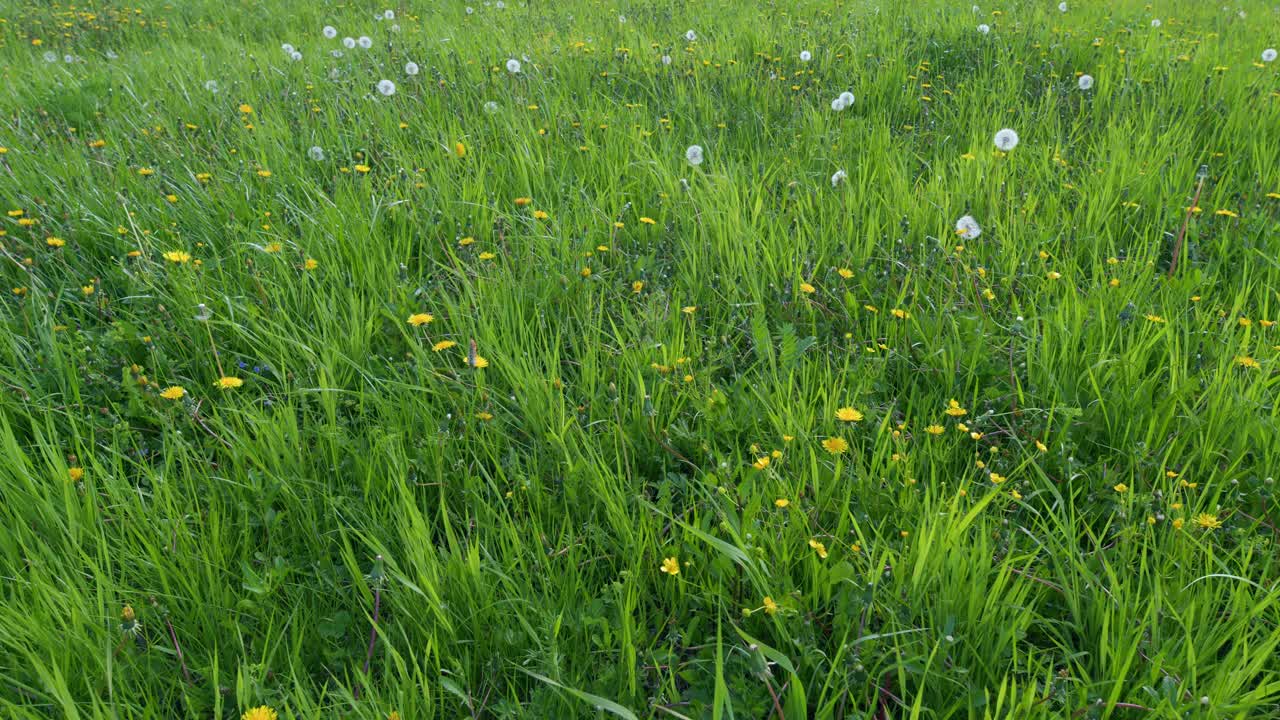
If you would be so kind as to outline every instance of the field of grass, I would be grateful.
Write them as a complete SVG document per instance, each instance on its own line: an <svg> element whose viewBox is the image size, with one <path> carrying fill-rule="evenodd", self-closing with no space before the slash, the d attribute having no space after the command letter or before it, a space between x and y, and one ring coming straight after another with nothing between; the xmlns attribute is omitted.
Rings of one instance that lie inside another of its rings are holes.
<svg viewBox="0 0 1280 720"><path fill-rule="evenodd" d="M1001 3L784 0L703 4L454 0L398 6L248 0L59 5L23 0L0 7L0 403L0 716L18 718L786 718L1280 718L1280 408L1280 61L1280 8L1265 2L1010 0Z"/></svg>

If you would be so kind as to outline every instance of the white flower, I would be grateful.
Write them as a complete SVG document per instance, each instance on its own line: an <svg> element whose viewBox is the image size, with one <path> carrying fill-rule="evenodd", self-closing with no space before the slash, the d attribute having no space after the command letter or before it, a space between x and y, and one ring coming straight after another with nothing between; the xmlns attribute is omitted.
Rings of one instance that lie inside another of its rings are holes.
<svg viewBox="0 0 1280 720"><path fill-rule="evenodd" d="M325 156L322 148L318 146L313 146L308 151L308 157L314 161L323 161Z"/></svg>
<svg viewBox="0 0 1280 720"><path fill-rule="evenodd" d="M703 161L703 150L701 146L697 145L691 145L686 151L685 156L687 160L691 165L696 166L700 165Z"/></svg>
<svg viewBox="0 0 1280 720"><path fill-rule="evenodd" d="M1005 128L997 132L994 138L994 144L999 150L1007 152L1015 148L1019 142L1018 134L1012 129Z"/></svg>
<svg viewBox="0 0 1280 720"><path fill-rule="evenodd" d="M663 65L669 65L672 63L672 59L670 55L665 55L665 54L661 57L661 61Z"/></svg>
<svg viewBox="0 0 1280 720"><path fill-rule="evenodd" d="M1085 74L1078 77L1078 86L1080 90L1086 91L1091 89L1094 84L1094 79L1091 75Z"/></svg>
<svg viewBox="0 0 1280 720"><path fill-rule="evenodd" d="M415 62L410 61L405 64L404 69L406 75L413 76L417 75L419 72L419 67Z"/></svg>
<svg viewBox="0 0 1280 720"><path fill-rule="evenodd" d="M302 60L302 54L296 50L290 54L290 59L295 62Z"/></svg>
<svg viewBox="0 0 1280 720"><path fill-rule="evenodd" d="M325 26L322 31L323 36L328 39L332 39L336 38L337 34L337 30L332 26Z"/></svg>
<svg viewBox="0 0 1280 720"><path fill-rule="evenodd" d="M836 171L831 177L831 183L833 188L838 186L841 183L847 179L847 173L842 169Z"/></svg>
<svg viewBox="0 0 1280 720"><path fill-rule="evenodd" d="M808 62L812 59L812 55L810 51L805 50L800 52L799 57L802 62Z"/></svg>
<svg viewBox="0 0 1280 720"><path fill-rule="evenodd" d="M291 55L295 50L294 46L288 43L283 43L280 49L287 55Z"/></svg>
<svg viewBox="0 0 1280 720"><path fill-rule="evenodd" d="M1270 62L1274 61L1277 57L1277 50L1273 48L1269 48L1262 51L1261 57L1264 62Z"/></svg>
<svg viewBox="0 0 1280 720"><path fill-rule="evenodd" d="M521 72L521 65L520 61L514 58L510 58L506 63L506 68L509 73L516 74Z"/></svg>
<svg viewBox="0 0 1280 720"><path fill-rule="evenodd" d="M343 46L349 49L354 49L357 43L355 39L350 37L344 37L342 41Z"/></svg>
<svg viewBox="0 0 1280 720"><path fill-rule="evenodd" d="M1059 11L1063 13L1067 12L1068 6L1066 2L1060 2L1058 6Z"/></svg>
<svg viewBox="0 0 1280 720"><path fill-rule="evenodd" d="M984 34L988 34L990 31L990 26L986 24L980 24L977 29L980 33Z"/></svg>
<svg viewBox="0 0 1280 720"><path fill-rule="evenodd" d="M209 92L213 93L217 93L219 89L218 83L214 80L211 79L204 82L204 89Z"/></svg>
<svg viewBox="0 0 1280 720"><path fill-rule="evenodd" d="M957 220L955 227L956 235L962 239L967 240L971 240L979 237L982 231L980 226L972 216L966 215Z"/></svg>
<svg viewBox="0 0 1280 720"><path fill-rule="evenodd" d="M839 95L839 99L843 102L846 107L853 105L855 100L854 94L848 91L844 91Z"/></svg>
<svg viewBox="0 0 1280 720"><path fill-rule="evenodd" d="M383 12L382 18L386 20L395 20L395 14L393 10L389 9Z"/></svg>
<svg viewBox="0 0 1280 720"><path fill-rule="evenodd" d="M847 109L847 104L842 97L838 97L833 99L831 103L831 109L838 112Z"/></svg>
<svg viewBox="0 0 1280 720"><path fill-rule="evenodd" d="M484 104L483 108L486 113L493 114L499 111L499 106L497 102L493 101L489 101Z"/></svg>
<svg viewBox="0 0 1280 720"><path fill-rule="evenodd" d="M51 51L46 51L43 55L44 60L49 63L53 63L57 62L58 58L55 52Z"/></svg>
<svg viewBox="0 0 1280 720"><path fill-rule="evenodd" d="M696 33L691 29L685 33L684 37L688 42L692 42L696 41L697 37Z"/></svg>
<svg viewBox="0 0 1280 720"><path fill-rule="evenodd" d="M1156 28L1161 27L1161 20L1157 18L1151 20L1151 27Z"/></svg>
<svg viewBox="0 0 1280 720"><path fill-rule="evenodd" d="M357 40L357 44L364 49L368 49L372 47L372 40L367 36L362 36Z"/></svg>
<svg viewBox="0 0 1280 720"><path fill-rule="evenodd" d="M396 91L396 85L391 81L383 78L377 85L377 91L386 96L392 96Z"/></svg>

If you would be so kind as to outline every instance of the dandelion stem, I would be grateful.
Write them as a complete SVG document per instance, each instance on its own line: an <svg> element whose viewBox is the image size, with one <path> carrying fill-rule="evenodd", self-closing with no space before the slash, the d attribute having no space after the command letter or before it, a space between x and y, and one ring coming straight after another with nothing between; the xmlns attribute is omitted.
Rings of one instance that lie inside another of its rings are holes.
<svg viewBox="0 0 1280 720"><path fill-rule="evenodd" d="M164 621L169 632L177 657L179 661L181 670L185 679L188 684L192 684L192 679L189 671L186 665L183 653L176 635L175 630L168 617L164 617Z"/></svg>
<svg viewBox="0 0 1280 720"><path fill-rule="evenodd" d="M376 627L379 619L380 611L380 603L381 591L380 587L374 587L375 602L369 641L365 661L363 667L362 674L367 676L369 672L372 656L375 648L377 632ZM360 696L360 687L357 683L354 694L355 699L358 700Z"/></svg>
<svg viewBox="0 0 1280 720"><path fill-rule="evenodd" d="M1172 278L1175 274L1183 243L1188 227L1190 218L1198 204L1205 178L1202 174L1198 180L1194 198L1191 204L1187 209L1183 223L1176 239L1170 266L1167 277Z"/></svg>

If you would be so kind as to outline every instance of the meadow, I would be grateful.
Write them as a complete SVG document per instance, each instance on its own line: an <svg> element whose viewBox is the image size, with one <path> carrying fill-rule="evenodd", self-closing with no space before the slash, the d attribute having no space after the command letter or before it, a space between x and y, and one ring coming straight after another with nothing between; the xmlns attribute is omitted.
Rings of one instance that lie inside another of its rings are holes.
<svg viewBox="0 0 1280 720"><path fill-rule="evenodd" d="M1280 9L1272 2L762 0L712 3L454 0L403 5L262 0L70 4L17 0L0 7L0 660L0 716L16 718L416 719L729 718L1280 718L1280 409L1280 61Z"/></svg>

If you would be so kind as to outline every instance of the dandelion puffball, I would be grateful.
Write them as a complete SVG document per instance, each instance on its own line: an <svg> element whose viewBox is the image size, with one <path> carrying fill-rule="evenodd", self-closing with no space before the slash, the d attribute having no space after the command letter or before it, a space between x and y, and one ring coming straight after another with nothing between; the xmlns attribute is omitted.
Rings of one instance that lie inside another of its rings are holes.
<svg viewBox="0 0 1280 720"><path fill-rule="evenodd" d="M516 74L521 72L521 62L513 57L506 62L506 68L509 73Z"/></svg>
<svg viewBox="0 0 1280 720"><path fill-rule="evenodd" d="M383 78L377 85L378 92L385 96L392 96L396 91L396 85L391 81Z"/></svg>
<svg viewBox="0 0 1280 720"><path fill-rule="evenodd" d="M323 161L325 156L323 149L318 146L313 146L308 151L308 157L314 161Z"/></svg>
<svg viewBox="0 0 1280 720"><path fill-rule="evenodd" d="M847 106L842 97L838 97L832 100L831 105L832 110L837 112L845 110Z"/></svg>
<svg viewBox="0 0 1280 720"><path fill-rule="evenodd" d="M696 33L692 30L688 30L684 36L688 42L692 42L696 41L697 37Z"/></svg>
<svg viewBox="0 0 1280 720"><path fill-rule="evenodd" d="M484 104L483 108L486 113L493 114L499 110L499 106L497 102L493 101L489 101Z"/></svg>
<svg viewBox="0 0 1280 720"><path fill-rule="evenodd" d="M986 24L980 24L977 29L980 33L984 34L988 34L990 31L990 26Z"/></svg>
<svg viewBox="0 0 1280 720"><path fill-rule="evenodd" d="M465 14L468 15L472 15L474 12L474 8L470 6L466 6L468 7L465 7Z"/></svg>
<svg viewBox="0 0 1280 720"><path fill-rule="evenodd" d="M982 231L980 226L972 216L966 215L956 221L955 230L957 236L965 240L971 240L979 237Z"/></svg>
<svg viewBox="0 0 1280 720"><path fill-rule="evenodd" d="M295 50L290 55L290 59L295 62L302 60L302 54Z"/></svg>
<svg viewBox="0 0 1280 720"><path fill-rule="evenodd" d="M1277 50L1273 48L1268 48L1262 52L1261 57L1264 62L1270 62L1274 61L1277 57Z"/></svg>
<svg viewBox="0 0 1280 720"><path fill-rule="evenodd" d="M355 39L350 37L344 37L342 41L343 46L349 49L354 49L357 43Z"/></svg>
<svg viewBox="0 0 1280 720"><path fill-rule="evenodd" d="M812 55L810 51L806 50L801 51L799 57L802 62L808 62L812 59Z"/></svg>
<svg viewBox="0 0 1280 720"><path fill-rule="evenodd" d="M698 145L691 145L686 151L685 156L690 165L697 166L703 162L703 148Z"/></svg>
<svg viewBox="0 0 1280 720"><path fill-rule="evenodd" d="M850 91L845 91L840 94L838 99L842 101L845 106L848 107L854 103L855 99L854 95Z"/></svg>
<svg viewBox="0 0 1280 720"><path fill-rule="evenodd" d="M1012 129L1005 128L997 132L994 137L994 144L999 150L1007 152L1015 148L1019 142L1018 134Z"/></svg>
<svg viewBox="0 0 1280 720"><path fill-rule="evenodd" d="M1091 89L1094 84L1094 79L1091 75L1085 74L1078 77L1078 86L1080 90L1086 91Z"/></svg>
<svg viewBox="0 0 1280 720"><path fill-rule="evenodd" d="M386 20L395 20L395 14L393 10L389 9L383 12L382 18Z"/></svg>
<svg viewBox="0 0 1280 720"><path fill-rule="evenodd" d="M672 59L670 55L665 55L665 54L661 57L661 61L663 65L669 65L672 63Z"/></svg>
<svg viewBox="0 0 1280 720"><path fill-rule="evenodd" d="M1162 23L1160 19L1156 18L1151 20L1151 27L1156 28L1161 27Z"/></svg>
<svg viewBox="0 0 1280 720"><path fill-rule="evenodd" d="M49 63L55 63L58 58L55 52L51 51L46 51L43 55L44 60Z"/></svg>
<svg viewBox="0 0 1280 720"><path fill-rule="evenodd" d="M357 40L357 44L364 49L368 49L372 47L372 40L367 36L362 36Z"/></svg>
<svg viewBox="0 0 1280 720"><path fill-rule="evenodd" d="M419 72L419 67L415 62L410 61L405 64L404 68L405 74L411 76L416 76Z"/></svg>
<svg viewBox="0 0 1280 720"><path fill-rule="evenodd" d="M336 38L337 34L337 30L332 26L325 26L322 30L323 36L328 39L332 39Z"/></svg>
<svg viewBox="0 0 1280 720"><path fill-rule="evenodd" d="M833 188L838 186L841 183L847 179L847 173L842 169L836 171L831 177L831 183Z"/></svg>
<svg viewBox="0 0 1280 720"><path fill-rule="evenodd" d="M214 80L207 80L204 84L204 89L209 92L213 93L217 93L219 89L218 83Z"/></svg>
<svg viewBox="0 0 1280 720"><path fill-rule="evenodd" d="M1058 6L1058 10L1063 13L1067 12L1068 6L1066 2L1060 2Z"/></svg>
<svg viewBox="0 0 1280 720"><path fill-rule="evenodd" d="M283 43L280 49L287 55L291 55L295 50L294 46L288 43Z"/></svg>

